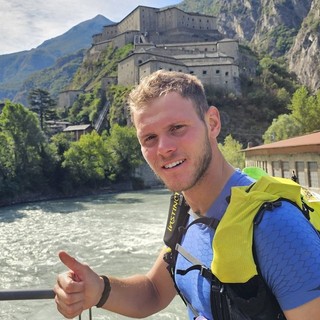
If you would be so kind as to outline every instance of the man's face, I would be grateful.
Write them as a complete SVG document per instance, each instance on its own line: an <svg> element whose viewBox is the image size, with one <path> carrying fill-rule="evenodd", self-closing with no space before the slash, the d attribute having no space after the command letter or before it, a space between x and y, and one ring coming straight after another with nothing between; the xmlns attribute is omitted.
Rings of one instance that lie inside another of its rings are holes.
<svg viewBox="0 0 320 320"><path fill-rule="evenodd" d="M141 145L141 149L144 157L154 172L165 184L170 190L177 191L185 191L200 183L206 172L212 160L212 151L208 135L207 127L205 123L201 121L194 108L191 101L183 98L178 94L172 92L155 100L145 108L134 112L133 116L138 138Z"/></svg>

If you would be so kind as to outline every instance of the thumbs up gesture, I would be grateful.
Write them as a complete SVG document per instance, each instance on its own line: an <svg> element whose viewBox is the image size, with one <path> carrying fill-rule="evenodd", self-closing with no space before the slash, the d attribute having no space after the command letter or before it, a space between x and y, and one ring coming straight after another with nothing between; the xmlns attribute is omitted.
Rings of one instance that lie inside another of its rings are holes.
<svg viewBox="0 0 320 320"><path fill-rule="evenodd" d="M104 281L87 265L81 263L64 251L59 252L60 261L70 270L62 274L58 275L56 284L54 288L54 291L56 295L55 299L59 312L67 318L70 319L75 317L82 313L82 311L92 307L98 303L104 288Z"/></svg>

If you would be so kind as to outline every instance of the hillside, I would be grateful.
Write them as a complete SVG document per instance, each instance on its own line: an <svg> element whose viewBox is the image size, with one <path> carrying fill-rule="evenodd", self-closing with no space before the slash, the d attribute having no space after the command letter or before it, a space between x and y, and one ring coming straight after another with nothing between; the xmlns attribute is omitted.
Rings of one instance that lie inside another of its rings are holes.
<svg viewBox="0 0 320 320"><path fill-rule="evenodd" d="M255 51L260 54L269 54L275 57L286 57L289 62L289 71L295 72L302 84L305 84L313 90L319 89L320 75L320 64L318 60L319 44L320 31L319 24L319 0L276 0L272 1L266 0L257 1L237 0L184 0L178 7L183 10L216 15L218 20L219 31L228 37L239 39L241 43L247 44ZM312 80L308 77L312 73Z"/></svg>
<svg viewBox="0 0 320 320"><path fill-rule="evenodd" d="M21 89L25 80L31 75L38 71L54 66L58 59L65 56L71 55L82 49L89 48L91 44L93 34L100 32L104 25L112 23L110 20L100 15L99 15L94 18L83 22L75 26L62 35L46 41L36 48L31 50L14 53L10 54L0 55L0 100L7 99L14 100L15 96ZM16 98L15 101L20 101Z"/></svg>
<svg viewBox="0 0 320 320"><path fill-rule="evenodd" d="M294 43L287 55L289 63L289 69L297 74L300 81L309 87L315 89L320 87L320 60L319 56L320 48L320 2L314 1L310 10L307 16L304 20L297 36L295 39Z"/></svg>

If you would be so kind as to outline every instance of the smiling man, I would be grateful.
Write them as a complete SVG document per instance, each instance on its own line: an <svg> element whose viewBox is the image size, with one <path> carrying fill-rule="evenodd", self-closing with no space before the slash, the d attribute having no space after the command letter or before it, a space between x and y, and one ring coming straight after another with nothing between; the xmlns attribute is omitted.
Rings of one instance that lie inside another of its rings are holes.
<svg viewBox="0 0 320 320"><path fill-rule="evenodd" d="M178 293L176 287L187 302L189 319L212 319L216 320L233 319L263 319L320 320L320 240L318 234L295 206L289 203L284 203L273 210L271 214L265 214L254 230L254 249L262 279L257 286L250 285L250 290L226 292L218 279L210 271L213 255L212 244L215 232L212 226L196 222L204 217L217 221L222 219L227 208L232 187L248 185L252 183L251 179L231 166L225 159L219 149L217 140L221 127L219 112L216 107L208 106L203 86L196 77L182 73L161 70L144 79L130 94L130 104L132 119L135 126L143 155L151 168L170 190L182 193L190 209L189 214L187 231L182 238L175 259L175 271L172 278L167 269L168 264L163 258L166 250L162 251L151 270L145 275L135 275L128 278L100 277L89 266L82 264L64 252L60 252L60 260L71 270L59 276L55 287L57 308L65 316L71 318L79 314L85 309L96 306L134 318L143 318L155 313L166 307ZM241 300L247 302L252 298L254 302L247 309L238 306L237 302ZM196 260L200 268L193 268ZM276 241L280 236L287 241ZM216 289L216 295L211 294ZM262 306L259 310L257 304Z"/></svg>

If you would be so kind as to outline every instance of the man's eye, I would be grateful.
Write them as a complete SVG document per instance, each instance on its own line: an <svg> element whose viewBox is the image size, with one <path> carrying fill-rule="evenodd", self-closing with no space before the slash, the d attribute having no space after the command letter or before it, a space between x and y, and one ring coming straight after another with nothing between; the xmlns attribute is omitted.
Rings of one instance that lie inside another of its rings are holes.
<svg viewBox="0 0 320 320"><path fill-rule="evenodd" d="M145 142L147 142L152 140L156 137L154 135L146 137Z"/></svg>
<svg viewBox="0 0 320 320"><path fill-rule="evenodd" d="M149 135L151 136L147 136L143 141L143 145L145 146L149 146L149 147L153 145L156 140L156 135Z"/></svg>
<svg viewBox="0 0 320 320"><path fill-rule="evenodd" d="M173 126L171 129L172 132L178 131L184 128L184 126L182 125L175 125L177 126Z"/></svg>

